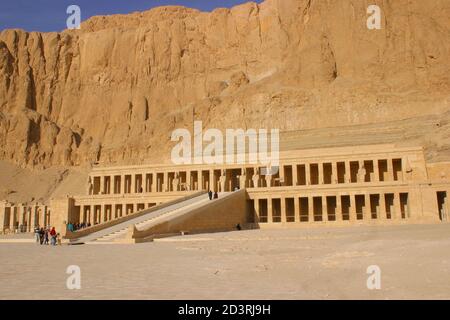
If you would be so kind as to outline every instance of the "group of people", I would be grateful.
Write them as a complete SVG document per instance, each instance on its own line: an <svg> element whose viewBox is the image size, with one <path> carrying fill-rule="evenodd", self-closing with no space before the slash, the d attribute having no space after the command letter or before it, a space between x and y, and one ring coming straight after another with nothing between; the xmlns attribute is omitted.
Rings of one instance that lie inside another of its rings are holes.
<svg viewBox="0 0 450 320"><path fill-rule="evenodd" d="M213 193L210 189L208 193L209 199L209 200L218 199L218 195L217 191Z"/></svg>
<svg viewBox="0 0 450 320"><path fill-rule="evenodd" d="M86 223L85 222L79 223L73 223L69 222L67 225L67 227L68 231L72 232L86 228L90 227L91 226L90 222Z"/></svg>
<svg viewBox="0 0 450 320"><path fill-rule="evenodd" d="M60 234L56 232L55 227L49 228L51 227L42 228L36 227L34 231L35 235L36 243L42 245L49 245L49 241L52 246L59 245L61 244L61 239Z"/></svg>

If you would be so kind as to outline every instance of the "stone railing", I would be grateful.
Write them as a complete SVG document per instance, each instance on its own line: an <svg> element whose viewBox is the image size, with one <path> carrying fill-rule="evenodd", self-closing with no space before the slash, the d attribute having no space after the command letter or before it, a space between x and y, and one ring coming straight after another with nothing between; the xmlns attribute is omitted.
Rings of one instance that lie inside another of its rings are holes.
<svg viewBox="0 0 450 320"><path fill-rule="evenodd" d="M98 224L78 231L71 232L67 230L64 239L75 239L86 236L90 234L116 225L141 216L161 209L182 202L199 196L208 193L205 191L201 191L192 194L188 196L184 197L171 201L162 204L151 208L145 209L117 219L103 223Z"/></svg>

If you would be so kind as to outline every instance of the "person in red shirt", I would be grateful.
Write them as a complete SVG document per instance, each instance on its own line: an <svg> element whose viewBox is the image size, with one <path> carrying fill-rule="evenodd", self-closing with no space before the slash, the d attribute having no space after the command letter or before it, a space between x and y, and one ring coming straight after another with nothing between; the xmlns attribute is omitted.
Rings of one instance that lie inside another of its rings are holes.
<svg viewBox="0 0 450 320"><path fill-rule="evenodd" d="M53 227L50 232L51 240L51 245L56 245L56 238L57 234L55 228L56 227Z"/></svg>

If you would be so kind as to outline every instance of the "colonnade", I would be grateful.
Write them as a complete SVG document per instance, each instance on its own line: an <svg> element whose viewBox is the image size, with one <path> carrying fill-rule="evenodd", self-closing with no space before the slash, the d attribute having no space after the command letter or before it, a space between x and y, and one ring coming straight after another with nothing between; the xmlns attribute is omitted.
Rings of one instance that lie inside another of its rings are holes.
<svg viewBox="0 0 450 320"><path fill-rule="evenodd" d="M17 231L24 232L32 232L35 227L45 227L51 225L50 216L50 210L47 206L38 204L32 205L18 204L14 204L4 201L0 202L0 230L13 232Z"/></svg>
<svg viewBox="0 0 450 320"><path fill-rule="evenodd" d="M293 163L285 163L279 167L268 169L264 167L257 167L247 166L239 168L224 167L206 170L202 169L194 170L190 169L175 171L127 172L107 174L94 173L89 177L88 195L118 195L142 193L148 193L211 190L216 191L232 191L238 188L266 188L282 186L298 186L332 184L360 183L404 181L410 171L406 158L391 158L389 159L353 160Z"/></svg>
<svg viewBox="0 0 450 320"><path fill-rule="evenodd" d="M75 222L84 223L91 226L107 222L124 217L129 215L155 206L161 204L156 202L150 203L134 202L132 203L125 203L103 204L81 204L76 207L77 212L75 212L75 216L77 217Z"/></svg>
<svg viewBox="0 0 450 320"><path fill-rule="evenodd" d="M260 223L321 222L335 221L382 220L401 220L408 219L410 214L409 203L409 194L406 192L390 192L388 193L361 193L312 195L288 196L275 195L268 197L258 197L248 200L251 208L253 208L254 222Z"/></svg>

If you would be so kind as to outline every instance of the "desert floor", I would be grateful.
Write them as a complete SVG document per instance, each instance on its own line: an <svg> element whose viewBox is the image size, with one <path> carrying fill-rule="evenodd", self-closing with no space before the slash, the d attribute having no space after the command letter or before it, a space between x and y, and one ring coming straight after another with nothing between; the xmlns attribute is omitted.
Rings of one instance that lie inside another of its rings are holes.
<svg viewBox="0 0 450 320"><path fill-rule="evenodd" d="M261 230L196 235L164 239L156 242L136 245L92 245L51 247L19 242L17 237L3 238L0 248L0 299L403 299L407 298L440 299L450 299L450 224L430 225L327 227L309 229ZM68 290L65 284L69 275L65 272L70 264L81 267L81 290ZM366 268L375 264L381 268L381 290L369 290L366 283L369 276Z"/></svg>

